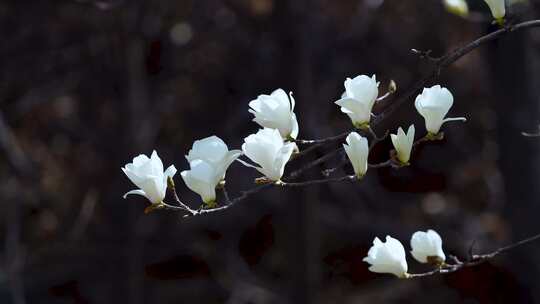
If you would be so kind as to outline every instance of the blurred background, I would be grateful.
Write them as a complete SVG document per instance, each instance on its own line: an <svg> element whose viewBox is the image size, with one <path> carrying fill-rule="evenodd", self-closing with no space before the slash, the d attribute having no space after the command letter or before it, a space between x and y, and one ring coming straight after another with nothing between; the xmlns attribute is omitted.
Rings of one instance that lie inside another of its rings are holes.
<svg viewBox="0 0 540 304"><path fill-rule="evenodd" d="M411 53L409 49L431 50L436 57L496 29L484 1L468 0L471 15L466 19L449 13L440 0L203 0L39 0L25 1L5 0L0 2L0 208L0 303L392 303L540 303L540 242L510 251L485 264L448 275L406 281L370 273L362 260L375 237L389 234L401 240L407 248L412 232L433 228L443 236L445 252L466 258L472 245L475 253L487 252L540 232L539 139L521 136L521 131L535 131L540 120L538 97L540 93L540 29L522 30L479 48L444 70L436 82L450 88L456 100L449 116L467 116L468 122L445 124L445 140L424 145L414 152L412 166L397 170L387 168L370 170L362 182L266 190L224 212L184 219L178 213L159 211L144 215L147 202L141 197L121 198L124 193L135 188L119 169L135 156L156 149L167 166L174 163L180 171L189 168L184 157L194 140L215 134L224 139L231 149L240 147L244 137L259 129L248 112L248 101L279 88L294 92L301 138L321 138L350 130L350 120L332 103L342 94L344 78L374 73L384 89L392 78L398 83L397 97L433 66ZM379 134L415 122L418 138L425 130L411 99L375 130ZM235 162L227 173L230 196L251 187L257 173ZM539 17L540 1L520 1L509 8L511 23ZM177 174L176 180L181 198L195 208L200 198L187 189ZM374 149L370 162L386 161L391 146L389 138ZM340 143L324 147L289 166L291 170L336 148ZM335 165L337 158L307 172L299 180L321 178L321 170ZM427 269L410 259L410 272L420 272ZM350 166L334 174L351 173Z"/></svg>

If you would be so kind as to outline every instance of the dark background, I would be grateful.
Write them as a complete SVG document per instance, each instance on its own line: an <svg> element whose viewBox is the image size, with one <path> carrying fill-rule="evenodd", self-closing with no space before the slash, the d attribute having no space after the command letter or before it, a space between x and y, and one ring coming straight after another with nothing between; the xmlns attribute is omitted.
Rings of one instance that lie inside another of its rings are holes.
<svg viewBox="0 0 540 304"><path fill-rule="evenodd" d="M333 102L342 94L344 78L375 73L383 89L392 78L402 93L431 68L430 63L410 53L410 48L431 49L436 57L495 29L483 0L468 1L474 16L467 20L447 13L440 1L422 0L196 0L0 1L0 190L2 246L0 250L0 303L461 303L540 303L540 244L531 244L501 255L489 263L452 274L407 281L370 273L362 260L375 236L393 235L406 245L413 231L434 228L443 236L445 251L465 258L473 241L475 253L486 252L539 232L539 139L522 137L520 132L535 130L539 119L540 30L531 29L515 33L477 49L442 72L437 82L451 89L456 100L449 116L466 116L469 122L445 124L446 140L425 145L413 154L413 164L405 169L372 169L361 183L347 183L264 191L222 213L183 219L180 214L164 211L143 215L147 202L141 197L120 198L134 187L119 169L136 155L157 149L166 167L173 162L180 171L189 167L184 157L194 140L216 134L234 148L240 147L244 137L259 129L248 112L249 100L280 87L295 93L301 138L322 138L350 129L350 121ZM376 130L379 134L415 122L418 138L424 131L422 118L415 111L412 98ZM234 163L227 174L229 191L234 196L251 185L256 172ZM523 1L509 10L514 22L538 18L540 3ZM182 199L196 208L199 197L187 189L177 174L176 180ZM371 162L384 161L391 146L388 139L374 149ZM319 178L321 170L332 166L332 161L303 175L300 180ZM307 157L305 162L337 147L330 145ZM426 269L409 258L411 273Z"/></svg>

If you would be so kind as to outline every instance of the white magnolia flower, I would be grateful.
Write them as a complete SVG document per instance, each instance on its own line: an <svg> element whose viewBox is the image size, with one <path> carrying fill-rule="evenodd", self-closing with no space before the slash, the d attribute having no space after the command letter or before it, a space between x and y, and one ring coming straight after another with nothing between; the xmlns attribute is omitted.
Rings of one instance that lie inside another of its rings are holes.
<svg viewBox="0 0 540 304"><path fill-rule="evenodd" d="M229 151L227 146L223 141L223 140L216 136L211 136L200 140L196 140L193 144L192 148L186 156L186 158L190 164L195 160L199 159L204 161L215 168L213 169L219 177L220 175L220 180L225 178L226 171L232 162L243 153L239 150L233 150Z"/></svg>
<svg viewBox="0 0 540 304"><path fill-rule="evenodd" d="M244 139L245 142L242 146L243 153L252 161L259 165L258 167L239 160L242 163L247 166L255 168L269 179L273 181L279 181L283 174L285 166L289 160L293 152L297 148L295 143L284 143L283 139L277 129L272 129L266 128L260 130L255 134L250 135Z"/></svg>
<svg viewBox="0 0 540 304"><path fill-rule="evenodd" d="M452 13L460 16L464 17L468 16L469 12L468 3L464 0L444 0L444 3L447 10Z"/></svg>
<svg viewBox="0 0 540 304"><path fill-rule="evenodd" d="M414 141L415 129L414 125L410 125L406 134L400 126L397 133L398 134L391 134L391 140L395 149L397 153L397 158L401 163L406 164L409 162L411 152Z"/></svg>
<svg viewBox="0 0 540 304"><path fill-rule="evenodd" d="M494 19L498 20L502 20L504 18L505 14L505 0L485 0L485 1L489 7L494 18Z"/></svg>
<svg viewBox="0 0 540 304"><path fill-rule="evenodd" d="M368 168L368 157L369 151L368 140L364 137L355 132L351 132L346 139L347 144L343 144L346 153L353 167L355 173L358 178L364 176Z"/></svg>
<svg viewBox="0 0 540 304"><path fill-rule="evenodd" d="M341 107L341 111L349 116L354 126L358 128L365 127L370 122L372 108L378 96L378 86L380 84L376 81L376 77L374 74L371 78L365 75L361 75L352 79L347 78L344 84L345 90L340 100L334 102Z"/></svg>
<svg viewBox="0 0 540 304"><path fill-rule="evenodd" d="M442 248L442 240L438 233L433 230L427 230L426 232L418 231L413 234L410 242L412 250L411 253L414 258L421 263L441 263L445 261L445 255Z"/></svg>
<svg viewBox="0 0 540 304"><path fill-rule="evenodd" d="M127 195L134 194L145 196L152 204L160 204L166 195L167 183L167 177L173 177L176 173L176 169L173 164L167 168L165 172L163 170L163 164L156 151L154 150L149 159L146 155L142 154L134 158L132 163L128 163L122 170L127 176L139 189L127 192L123 197L126 198Z"/></svg>
<svg viewBox="0 0 540 304"><path fill-rule="evenodd" d="M368 255L362 260L372 265L369 268L370 271L378 273L389 273L401 278L407 277L408 264L407 264L405 250L402 244L397 240L387 235L385 244L377 237L374 239L372 247L368 250Z"/></svg>
<svg viewBox="0 0 540 304"><path fill-rule="evenodd" d="M281 135L285 139L296 139L299 131L297 119L294 112L295 102L291 92L288 97L283 89L277 89L269 95L260 95L249 103L249 112L255 115L254 121L264 128L278 129Z"/></svg>
<svg viewBox="0 0 540 304"><path fill-rule="evenodd" d="M203 202L209 204L215 202L216 196L216 187L222 178L222 172L210 163L204 160L198 159L190 161L190 170L181 171L181 175L188 188L200 195Z"/></svg>
<svg viewBox="0 0 540 304"><path fill-rule="evenodd" d="M419 95L417 97L415 101L415 106L420 115L422 115L425 121L427 131L433 135L438 134L443 123L450 121L466 121L466 118L462 117L454 118L444 118L453 104L453 97L450 91L446 88L439 86L441 85L436 85L430 88L424 88L423 92Z"/></svg>

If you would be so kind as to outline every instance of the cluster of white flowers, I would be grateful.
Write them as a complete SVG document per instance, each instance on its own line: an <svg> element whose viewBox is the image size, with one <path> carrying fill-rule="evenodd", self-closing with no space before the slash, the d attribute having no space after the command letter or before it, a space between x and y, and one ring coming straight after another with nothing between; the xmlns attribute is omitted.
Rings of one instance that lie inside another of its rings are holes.
<svg viewBox="0 0 540 304"><path fill-rule="evenodd" d="M181 177L188 188L200 195L202 202L208 207L216 207L216 189L223 185L227 169L236 160L248 167L253 168L263 174L266 181L280 183L284 173L285 168L294 152L299 150L295 142L299 132L299 127L295 111L295 100L292 93L287 94L283 89L277 89L269 95L260 95L249 103L249 112L254 115L253 121L262 127L259 131L246 137L240 150L230 150L224 141L215 135L194 142L191 149L185 157L189 165L189 170L181 171ZM164 172L162 161L154 150L150 158L144 155L139 155L133 159L133 163L127 164L123 170L133 183L141 189L131 191L126 194L140 194L148 198L152 204L162 204L166 193L168 179L174 176L176 170L173 165ZM363 131L368 130L373 107L377 100L379 92L376 76L360 75L351 79L347 78L344 83L345 90L340 99L335 102L350 119L356 128ZM454 120L466 120L462 118L444 118L453 104L452 94L445 88L437 85L430 88L425 88L415 101L416 110L424 117L429 138L436 138L443 123ZM356 132L351 132L346 138L344 149L358 178L364 177L368 168L368 155L370 150L367 139ZM396 152L394 161L400 165L407 165L410 159L411 151L414 143L415 127L411 124L406 134L400 126L396 134L390 136ZM238 158L243 154L250 162Z"/></svg>
<svg viewBox="0 0 540 304"><path fill-rule="evenodd" d="M341 111L349 116L353 124L356 128L363 129L369 128L370 117L373 115L371 111L378 94L378 84L374 74L371 78L365 75L362 75L345 81L345 87L346 91L340 100L334 102L341 106ZM454 121L465 121L466 119L462 117L454 118L445 118L453 104L453 97L449 90L439 85L436 85L430 88L424 88L423 92L416 97L415 106L420 115L425 119L425 126L428 133L427 138L434 139L439 136L440 128L445 122ZM359 178L365 175L368 167L367 161L369 152L369 148L367 139L355 132L351 132L346 139L347 144L344 144L345 151L354 168L355 175ZM396 151L396 161L401 165L408 165L412 149L414 143L415 131L414 125L410 125L406 134L401 127L398 130L397 134L391 134L391 140Z"/></svg>
<svg viewBox="0 0 540 304"><path fill-rule="evenodd" d="M226 172L229 166L243 154L258 166L239 160L243 164L256 169L272 181L279 181L283 175L284 169L293 152L298 149L294 141L298 134L298 124L294 110L295 102L291 92L288 96L281 88L268 95L261 95L249 103L249 112L256 116L253 120L264 128L246 138L241 150L230 150L223 140L216 136L211 136L194 142L192 148L186 156L190 169L181 172L181 176L188 188L200 195L203 202L209 207L215 206L216 196L216 188L224 181ZM133 159L133 163L127 164L123 170L132 182L141 189L128 192L124 198L129 194L138 194L146 196L153 205L162 203L166 193L167 179L173 177L176 172L175 166L171 166L164 173L162 161L154 150L150 159L145 155L139 155Z"/></svg>
<svg viewBox="0 0 540 304"><path fill-rule="evenodd" d="M369 249L368 254L363 260L371 265L369 268L370 271L378 273L387 273L392 274L400 278L405 278L409 277L405 249L400 241L387 235L386 242L382 242L378 237L374 239L372 247ZM432 230L427 230L426 232L420 231L414 233L411 238L410 243L411 249L410 253L419 263L428 263L439 267L443 266L446 259L442 246L442 239L436 231Z"/></svg>

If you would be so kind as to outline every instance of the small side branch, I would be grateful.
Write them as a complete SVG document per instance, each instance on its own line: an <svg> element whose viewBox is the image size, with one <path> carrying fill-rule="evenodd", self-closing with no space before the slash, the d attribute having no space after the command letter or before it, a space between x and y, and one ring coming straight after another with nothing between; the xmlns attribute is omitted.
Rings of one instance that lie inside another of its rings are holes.
<svg viewBox="0 0 540 304"><path fill-rule="evenodd" d="M300 187L313 185L330 183L348 181L355 181L359 179L354 175L348 175L342 177L313 180L302 182L281 182L277 184L277 185L285 187Z"/></svg>
<svg viewBox="0 0 540 304"><path fill-rule="evenodd" d="M341 140L347 136L351 131L347 131L340 134L333 136L325 138L319 139L306 140L300 139L295 140L294 142L298 144L324 144L333 142Z"/></svg>

